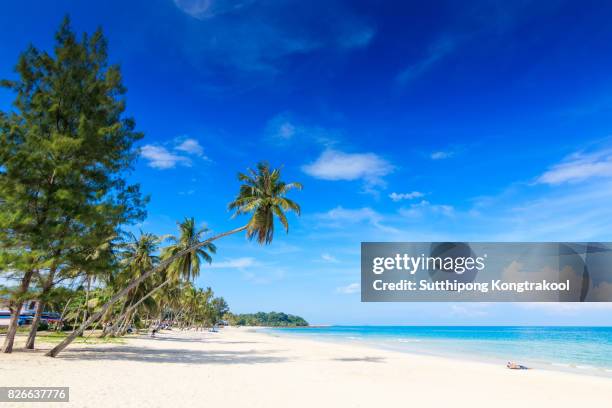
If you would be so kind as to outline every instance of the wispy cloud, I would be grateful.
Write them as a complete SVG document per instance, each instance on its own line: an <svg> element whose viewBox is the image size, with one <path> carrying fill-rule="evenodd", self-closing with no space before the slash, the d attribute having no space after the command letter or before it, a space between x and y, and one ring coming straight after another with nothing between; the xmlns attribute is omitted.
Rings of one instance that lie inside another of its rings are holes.
<svg viewBox="0 0 612 408"><path fill-rule="evenodd" d="M275 145L289 145L294 146L298 143L313 143L325 146L330 146L335 143L338 131L311 124L299 119L290 112L283 112L274 116L267 122L264 133L265 139Z"/></svg>
<svg viewBox="0 0 612 408"><path fill-rule="evenodd" d="M241 258L236 258L218 262L214 262L208 267L215 269L243 269L260 265L256 259L251 257L239 257Z"/></svg>
<svg viewBox="0 0 612 408"><path fill-rule="evenodd" d="M260 270L256 272L251 270L243 272L242 275L243 279L252 283L262 285L268 284L284 279L286 275L285 271L281 269L267 269L263 270Z"/></svg>
<svg viewBox="0 0 612 408"><path fill-rule="evenodd" d="M360 284L358 283L351 283L347 285L339 287L335 290L339 293L344 294L351 294L358 293L360 290Z"/></svg>
<svg viewBox="0 0 612 408"><path fill-rule="evenodd" d="M197 19L204 20L225 14L239 11L251 5L255 0L232 1L224 0L174 0L175 5L181 10L187 14Z"/></svg>
<svg viewBox="0 0 612 408"><path fill-rule="evenodd" d="M173 141L174 146L170 149L162 145L150 144L141 147L140 154L147 162L148 166L153 168L162 170L174 168L178 165L188 167L192 165L192 159L188 156L197 157L206 160L210 160L204 154L204 150L197 140L190 138Z"/></svg>
<svg viewBox="0 0 612 408"><path fill-rule="evenodd" d="M157 169L168 169L176 167L178 165L187 166L191 166L191 160L187 157L182 156L171 152L164 147L155 145L146 145L141 148L140 152L142 157L147 160L148 166Z"/></svg>
<svg viewBox="0 0 612 408"><path fill-rule="evenodd" d="M336 181L341 180L351 181L352 180L363 180L366 184L367 188L384 185L383 177L389 174L394 170L394 166L388 161L373 153L346 153L331 149L327 149L312 163L302 166L302 170L309 175L319 179Z"/></svg>
<svg viewBox="0 0 612 408"><path fill-rule="evenodd" d="M295 134L301 133L301 128L297 128L299 127L287 117L281 116L277 116L269 122L266 133L270 138L278 140L287 141L292 139L297 135Z"/></svg>
<svg viewBox="0 0 612 408"><path fill-rule="evenodd" d="M333 263L337 263L339 262L337 258L328 253L324 253L322 254L321 255L321 259L326 262Z"/></svg>
<svg viewBox="0 0 612 408"><path fill-rule="evenodd" d="M204 150L197 140L191 138L187 138L174 148L176 150L201 157L204 157Z"/></svg>
<svg viewBox="0 0 612 408"><path fill-rule="evenodd" d="M363 29L350 32L348 32L338 38L338 42L341 47L349 49L354 48L361 48L366 46L370 44L375 35L375 30L371 27L364 27Z"/></svg>
<svg viewBox="0 0 612 408"><path fill-rule="evenodd" d="M414 192L406 193L400 193L392 192L389 196L389 197L392 201L397 202L404 200L409 200L422 197L424 196L424 194L418 191L412 191Z"/></svg>
<svg viewBox="0 0 612 408"><path fill-rule="evenodd" d="M401 216L409 217L420 216L426 212L430 213L439 214L449 217L455 215L455 211L454 207L450 205L438 204L432 204L426 200L421 200L420 202L413 204L407 208L401 208L399 212Z"/></svg>
<svg viewBox="0 0 612 408"><path fill-rule="evenodd" d="M557 185L565 183L574 183L583 181L594 178L608 178L612 177L612 149L606 149L595 152L589 153L578 152L571 155L560 163L553 166L547 171L537 178L536 182L542 184Z"/></svg>
<svg viewBox="0 0 612 408"><path fill-rule="evenodd" d="M453 156L454 154L454 152L450 151L438 151L431 153L430 158L433 160L440 160L449 158Z"/></svg>
<svg viewBox="0 0 612 408"><path fill-rule="evenodd" d="M283 69L285 61L293 56L304 55L323 49L332 49L338 51L346 51L366 47L375 35L375 29L358 16L341 2L331 1L326 5L326 11L335 15L343 15L342 21L331 19L322 19L318 8L305 4L290 2L256 2L252 0L233 1L229 0L174 0L175 6L189 17L199 21L185 26L186 40L184 45L186 53L199 65L229 67L243 73L274 74Z"/></svg>
<svg viewBox="0 0 612 408"><path fill-rule="evenodd" d="M324 226L335 228L345 228L349 225L361 224L365 223L383 232L398 232L395 228L388 226L383 223L384 216L376 211L368 207L353 209L347 209L339 206L324 213L316 215L316 218L324 222Z"/></svg>
<svg viewBox="0 0 612 408"><path fill-rule="evenodd" d="M431 44L425 56L420 60L410 65L399 73L396 78L397 83L401 85L405 85L417 78L426 72L442 59L455 50L456 46L456 38L449 35L440 38Z"/></svg>

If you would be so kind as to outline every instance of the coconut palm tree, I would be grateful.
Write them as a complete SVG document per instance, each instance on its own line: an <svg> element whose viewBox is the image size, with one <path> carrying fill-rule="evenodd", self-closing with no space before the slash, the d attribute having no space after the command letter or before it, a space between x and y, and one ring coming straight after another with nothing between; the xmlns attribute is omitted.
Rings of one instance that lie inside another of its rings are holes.
<svg viewBox="0 0 612 408"><path fill-rule="evenodd" d="M216 254L216 246L210 242L196 248L194 247L203 242L202 238L209 230L206 228L197 229L195 221L193 217L187 218L182 222L177 224L180 233L178 237L172 236L167 239L172 243L162 251L162 259L167 259L173 257L180 252L187 250L183 255L177 258L168 266L167 271L168 279L175 281L183 280L190 281L199 276L201 261L202 259L209 264L213 261L209 253Z"/></svg>
<svg viewBox="0 0 612 408"><path fill-rule="evenodd" d="M238 178L243 183L240 187L238 195L229 205L229 209L234 211L234 217L244 214L250 214L250 218L246 225L221 233L178 252L162 261L155 267L133 280L123 289L117 293L96 313L91 315L82 325L46 354L51 357L55 357L91 324L96 321L114 304L127 295L129 291L152 275L164 270L176 260L184 255L224 237L245 231L249 239L256 238L260 244L268 244L272 241L274 233L274 219L277 217L287 232L289 226L285 211L292 211L300 215L300 206L285 196L292 189L301 189L302 185L298 183L284 183L281 179L281 173L279 169L271 169L267 163L263 162L257 165L255 170L250 169L245 173L239 173Z"/></svg>
<svg viewBox="0 0 612 408"><path fill-rule="evenodd" d="M284 183L281 179L280 169L275 169L271 171L267 163L262 162L257 165L257 170L248 169L247 173L238 173L238 179L244 183L240 187L238 196L229 204L228 208L235 211L233 217L243 214L252 214L247 226L247 237L251 239L256 238L259 244L268 244L272 242L274 231L274 219L278 218L288 234L289 226L285 211L293 211L299 215L301 210L298 204L286 197L287 192L293 189L302 189L302 185L298 183Z"/></svg>
<svg viewBox="0 0 612 408"><path fill-rule="evenodd" d="M162 254L161 259L167 259L184 250L189 250L167 267L164 277L159 284L142 296L126 310L118 320L122 320L143 302L163 287L171 283L178 283L180 280L191 281L199 276L201 259L210 264L213 260L209 253L216 254L216 247L213 243L209 243L198 248L191 249L202 241L203 236L208 232L208 228L197 229L195 221L193 217L187 218L182 222L177 224L180 233L178 237L171 236L167 238L172 244L162 250Z"/></svg>
<svg viewBox="0 0 612 408"><path fill-rule="evenodd" d="M140 230L140 235L137 236L131 232L127 234L127 240L120 245L121 250L120 255L120 263L122 270L118 277L119 281L129 282L136 277L140 277L159 263L159 256L155 255L157 253L163 238L150 233L144 233ZM151 279L147 279L134 286L127 292L125 301L122 307L122 311L128 308L140 299L150 291L154 284ZM120 313L112 327L107 330L107 332L116 332L120 327L120 325L126 323L133 309L129 309L129 313Z"/></svg>

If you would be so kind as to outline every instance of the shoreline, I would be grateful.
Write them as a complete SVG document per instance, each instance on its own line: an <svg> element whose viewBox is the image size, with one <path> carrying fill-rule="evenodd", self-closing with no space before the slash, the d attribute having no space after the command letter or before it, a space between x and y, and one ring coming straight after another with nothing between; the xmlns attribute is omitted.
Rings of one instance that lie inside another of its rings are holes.
<svg viewBox="0 0 612 408"><path fill-rule="evenodd" d="M361 333L354 333L354 335L335 333L306 333L309 329L321 327L319 326L312 326L308 327L260 327L262 333L271 334L275 332L280 333L284 336L341 344L359 344L381 350L386 350L416 355L427 355L461 361L486 363L497 366L504 365L509 361L514 361L533 369L572 373L576 374L608 378L612 378L612 366L597 365L587 362L570 362L547 360L545 356L541 357L535 356L521 357L497 354L491 350L476 350L452 348L442 343L454 341L450 338L426 338L412 337L408 334L398 336L377 334L370 337ZM340 328L349 328L378 327L387 328L391 327L410 328L440 328L440 326L382 326L370 325L368 326L334 326ZM583 329L583 326L503 326L503 328L550 328L554 329L559 327ZM490 328L500 328L500 326L447 326L453 328ZM591 328L610 328L607 326L592 326ZM465 342L462 338L459 342Z"/></svg>
<svg viewBox="0 0 612 408"><path fill-rule="evenodd" d="M309 335L289 333L283 333L282 336L298 339L308 339L314 341L327 342L340 345L358 345L372 348L378 350L383 350L419 356L428 356L456 361L469 363L473 362L492 365L496 367L503 366L509 360L496 356L473 355L467 352L443 352L431 347L426 346L416 349L402 344L425 344L426 342L415 339L414 343L410 341L402 341L398 339L387 338L381 342L377 339L367 339L348 336L343 338L338 336ZM530 369L540 370L612 379L612 368L554 362L520 360L520 364L527 364ZM279 327L247 327L264 334L275 336L275 330L281 331L287 328ZM290 329L308 330L308 327ZM395 340L398 344L393 344Z"/></svg>
<svg viewBox="0 0 612 408"><path fill-rule="evenodd" d="M42 353L52 345L40 343L38 350L25 352L21 349L24 339L20 338L15 353L0 356L0 383L9 386L69 386L71 402L62 406L96 406L101 405L130 407L183 406L213 404L223 407L249 406L267 408L285 408L289 400L294 407L333 406L346 407L392 405L411 403L422 406L516 407L517 403L526 406L565 406L574 408L578 404L606 405L612 392L612 382L609 378L545 370L512 370L492 364L378 349L361 344L347 343L340 344L266 333L257 328L223 328L217 333L198 331L164 331L154 338L137 336L127 338L125 344L77 344L55 359L44 357Z"/></svg>

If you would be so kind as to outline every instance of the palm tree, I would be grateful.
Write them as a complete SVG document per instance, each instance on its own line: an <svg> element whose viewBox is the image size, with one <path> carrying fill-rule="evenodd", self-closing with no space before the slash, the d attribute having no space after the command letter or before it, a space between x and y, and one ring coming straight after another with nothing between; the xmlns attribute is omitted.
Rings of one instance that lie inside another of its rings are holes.
<svg viewBox="0 0 612 408"><path fill-rule="evenodd" d="M288 233L289 225L284 211L290 210L300 215L300 206L285 196L290 189L302 190L302 185L298 183L285 183L281 181L279 168L271 171L267 163L263 162L257 165L257 170L249 169L247 173L238 173L238 179L244 183L240 187L239 193L235 200L230 203L228 208L235 211L233 217L248 213L252 214L247 226L247 237L251 239L256 238L259 244L268 244L272 242L274 231L274 218L277 217Z"/></svg>
<svg viewBox="0 0 612 408"><path fill-rule="evenodd" d="M120 263L122 270L118 277L118 281L130 281L135 277L140 277L149 270L155 267L159 262L159 258L156 254L163 239L153 234L140 232L139 237L132 233L127 234L128 238L125 242L121 244ZM111 328L107 332L116 332L122 323L126 323L133 309L132 305L150 291L152 282L148 279L141 282L130 289L126 295L126 299L122 307L122 311ZM129 311L123 312L127 307Z"/></svg>
<svg viewBox="0 0 612 408"><path fill-rule="evenodd" d="M205 228L197 230L194 218L187 218L181 223L177 223L180 233L178 237L172 236L168 238L172 244L165 248L162 253L162 259L168 259L183 251L188 251L174 260L168 267L167 271L168 279L176 282L182 279L188 281L192 280L199 276L201 259L210 264L213 260L209 253L216 254L216 246L210 242L196 248L196 246L202 242L202 238L209 230Z"/></svg>
<svg viewBox="0 0 612 408"><path fill-rule="evenodd" d="M184 250L189 250L167 267L165 277L160 284L156 286L141 297L126 310L118 320L129 314L143 302L163 287L171 283L178 283L180 280L191 281L199 276L201 260L202 258L209 264L213 261L209 253L216 254L216 247L212 242L195 249L191 249L201 242L204 235L208 232L208 228L197 229L195 221L193 217L187 218L182 222L177 224L180 233L178 237L173 236L167 237L173 244L163 249L161 259L167 259Z"/></svg>
<svg viewBox="0 0 612 408"><path fill-rule="evenodd" d="M244 214L251 214L250 218L246 225L219 234L180 251L162 261L156 266L132 281L123 289L117 293L96 313L91 315L82 325L46 354L51 357L55 357L91 324L96 321L114 304L129 293L128 292L152 275L164 270L184 255L226 236L232 235L246 230L248 239L256 238L260 244L268 244L273 240L274 226L274 219L277 217L288 233L288 222L284 211L293 211L300 215L300 206L285 196L292 189L301 189L302 185L298 183L285 183L281 181L280 169L270 170L268 163L262 162L257 165L256 170L248 169L247 174L239 173L238 179L244 183L240 186L239 194L229 205L229 210L235 210L234 217Z"/></svg>

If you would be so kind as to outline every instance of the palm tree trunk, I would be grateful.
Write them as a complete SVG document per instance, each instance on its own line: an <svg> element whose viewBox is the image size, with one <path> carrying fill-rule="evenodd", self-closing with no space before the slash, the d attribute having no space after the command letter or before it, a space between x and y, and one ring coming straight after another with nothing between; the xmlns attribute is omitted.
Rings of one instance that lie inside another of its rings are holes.
<svg viewBox="0 0 612 408"><path fill-rule="evenodd" d="M64 317L69 306L71 301L72 301L72 297L70 298L69 298L64 308L60 317L60 322L56 324L56 331L61 331L61 329L63 326ZM61 323L61 327L60 325Z"/></svg>
<svg viewBox="0 0 612 408"><path fill-rule="evenodd" d="M135 309L145 300L155 293L157 291L171 282L171 279L168 279L150 291L145 295L139 299L136 303L132 304L129 308L122 313L118 319L118 321L119 321L126 316Z"/></svg>
<svg viewBox="0 0 612 408"><path fill-rule="evenodd" d="M108 332L111 336L115 336L118 334L119 330L125 319L125 316L124 311L126 310L126 306L128 307L132 305L134 299L130 299L130 300L123 303L121 311L119 315L115 320L115 322L111 325L109 330Z"/></svg>
<svg viewBox="0 0 612 408"><path fill-rule="evenodd" d="M109 334L110 334L114 331L117 324L118 324L119 318L118 318L114 320L113 321L112 315L112 311L108 313L109 316L107 322L108 323L103 329L102 333L100 337L104 337ZM119 317L122 315L126 307L127 301L122 304L119 314Z"/></svg>
<svg viewBox="0 0 612 408"><path fill-rule="evenodd" d="M18 326L20 313L24 303L22 296L28 291L30 282L35 270L32 269L25 272L19 289L16 295L16 300L11 302L9 308L11 312L11 316L2 350L3 353L11 353L13 348L15 338Z"/></svg>
<svg viewBox="0 0 612 408"><path fill-rule="evenodd" d="M70 344L91 324L96 321L114 304L119 300L126 296L128 292L154 274L167 268L172 262L190 252L220 238L246 230L247 225L219 234L182 251L169 258L131 282L123 289L111 297L109 301L101 307L99 311L93 314L77 329L68 336L60 343L44 355L51 357L55 357L65 348Z"/></svg>
<svg viewBox="0 0 612 408"><path fill-rule="evenodd" d="M114 335L123 336L127 330L131 321L131 314L127 314L124 318L121 324L117 329Z"/></svg>

